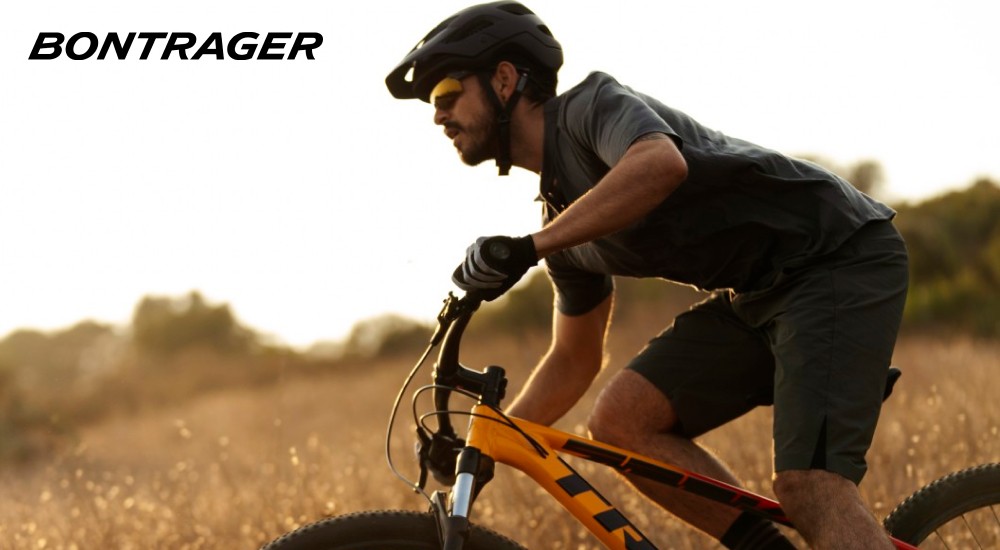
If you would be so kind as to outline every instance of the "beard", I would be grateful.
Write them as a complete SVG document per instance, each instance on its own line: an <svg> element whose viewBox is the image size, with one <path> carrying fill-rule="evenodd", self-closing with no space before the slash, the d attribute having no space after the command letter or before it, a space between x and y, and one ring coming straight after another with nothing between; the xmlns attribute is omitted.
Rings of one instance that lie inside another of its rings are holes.
<svg viewBox="0 0 1000 550"><path fill-rule="evenodd" d="M467 166L475 166L487 160L495 159L499 150L496 114L494 109L490 109L466 125L455 124L455 128L462 132L465 142L458 152L461 159Z"/></svg>

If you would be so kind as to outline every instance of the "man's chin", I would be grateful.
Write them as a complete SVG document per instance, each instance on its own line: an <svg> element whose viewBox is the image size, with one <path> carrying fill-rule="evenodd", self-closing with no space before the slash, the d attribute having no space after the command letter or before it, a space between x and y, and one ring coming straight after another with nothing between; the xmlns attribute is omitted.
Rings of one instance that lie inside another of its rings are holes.
<svg viewBox="0 0 1000 550"><path fill-rule="evenodd" d="M458 153L460 158L463 163L469 166L476 166L494 158L493 156L481 154L466 154L460 150Z"/></svg>

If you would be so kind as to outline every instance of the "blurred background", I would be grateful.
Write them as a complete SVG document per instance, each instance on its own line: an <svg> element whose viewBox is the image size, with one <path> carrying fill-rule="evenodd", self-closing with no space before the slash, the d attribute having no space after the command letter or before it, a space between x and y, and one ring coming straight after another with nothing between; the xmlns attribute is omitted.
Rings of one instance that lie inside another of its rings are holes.
<svg viewBox="0 0 1000 550"><path fill-rule="evenodd" d="M395 387L420 350L466 246L480 235L529 233L538 226L537 176L523 171L498 179L494 166L464 167L424 103L393 101L381 81L427 30L467 3L444 1L418 3L230 2L137 3L102 1L17 4L0 23L0 409L0 538L19 548L246 548L324 514L374 507L421 505L384 475L380 436ZM911 288L897 360L906 372L873 448L867 495L879 512L933 476L968 464L999 460L996 368L1000 327L1000 109L995 98L1000 76L994 67L1000 41L981 2L911 2L904 6L859 2L616 3L540 1L529 3L562 42L566 55L560 91L599 69L729 134L821 163L894 208L911 253ZM27 60L39 32L145 32L213 33L321 32L325 40L313 61L149 60ZM475 322L470 351L476 361L508 365L515 390L546 345L552 293L538 268L510 295L485 309ZM689 289L660 282L620 281L607 377L699 295ZM770 456L768 410L710 440L755 490L769 492ZM526 525L552 526L558 540L526 540L531 547L590 547L594 543L546 508L535 508L533 488L515 484L512 498L519 517L484 512L483 520L510 534ZM704 548L665 518L637 516L677 548ZM586 400L560 426L583 431Z"/></svg>

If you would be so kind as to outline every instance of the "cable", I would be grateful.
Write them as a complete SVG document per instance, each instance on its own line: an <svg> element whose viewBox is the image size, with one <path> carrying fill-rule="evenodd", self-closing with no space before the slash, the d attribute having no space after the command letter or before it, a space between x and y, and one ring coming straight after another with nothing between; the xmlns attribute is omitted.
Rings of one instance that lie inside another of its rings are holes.
<svg viewBox="0 0 1000 550"><path fill-rule="evenodd" d="M504 425L518 432L543 458L548 456L549 452L544 447L521 428L498 407L487 406L502 418L489 417L466 411L460 411L450 410L429 412L419 416L416 410L417 400L422 393L434 389L448 389L469 398L478 400L480 396L464 390L438 385L426 385L415 390L412 402L414 419L422 428L432 431L425 423L426 418L452 414L487 419Z"/></svg>
<svg viewBox="0 0 1000 550"><path fill-rule="evenodd" d="M410 480L400 473L394 465L391 455L391 436L397 412L401 401L407 389L421 368L435 346L432 341L428 346L405 380L396 397L389 420L387 428L385 449L386 457L390 470L416 493L422 495L429 503L433 504L431 497L421 488L419 484Z"/></svg>

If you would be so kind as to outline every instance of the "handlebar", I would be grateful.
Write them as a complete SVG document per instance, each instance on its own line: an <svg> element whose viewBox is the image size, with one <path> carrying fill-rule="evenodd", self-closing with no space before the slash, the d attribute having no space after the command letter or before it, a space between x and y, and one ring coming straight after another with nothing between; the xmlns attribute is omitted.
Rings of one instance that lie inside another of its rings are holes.
<svg viewBox="0 0 1000 550"><path fill-rule="evenodd" d="M483 300L482 296L475 291L470 291L462 298L456 298L453 294L449 295L441 312L438 317L439 326L431 341L432 345L442 343L433 375L434 380L433 401L436 411L447 411L450 396L453 388L467 390L479 396L482 402L498 406L504 395L506 380L501 369L497 367L489 367L482 373L464 367L459 360L461 339L473 315L477 311ZM456 435L448 414L438 415L439 434L448 437Z"/></svg>
<svg viewBox="0 0 1000 550"><path fill-rule="evenodd" d="M466 442L457 436L448 413L450 397L454 390L464 390L479 396L480 402L498 406L504 394L506 379L502 368L490 367L479 373L460 365L459 358L461 339L468 324L483 300L476 292L469 292L461 299L450 292L438 317L438 325L430 340L428 349L417 364L398 394L389 423L386 440L386 456L391 469L417 492L422 492L429 472L440 482L451 486L455 481L455 471L457 455ZM399 403L409 383L433 348L441 345L433 372L432 396L437 424L437 431L426 430L418 421L416 429L418 440L416 448L421 468L419 481L415 483L409 481L392 466L390 446L392 426Z"/></svg>
<svg viewBox="0 0 1000 550"><path fill-rule="evenodd" d="M485 299L480 293L469 291L460 299L450 292L438 317L438 326L431 337L429 346L410 374L397 396L389 422L386 438L386 458L396 475L418 492L422 492L428 472L433 473L436 479L445 484L453 484L456 461L459 450L465 445L465 441L458 437L451 422L449 404L451 394L456 390L478 398L480 404L498 408L505 393L507 381L504 369L497 366L487 366L481 373L465 367L459 361L459 354L462 337L473 315ZM434 347L440 345L437 361L433 369L432 397L437 425L437 431L426 430L418 420L416 429L418 438L417 451L421 468L419 481L415 483L408 480L393 467L390 447L392 428L400 402L410 382Z"/></svg>
<svg viewBox="0 0 1000 550"><path fill-rule="evenodd" d="M454 380L462 367L458 360L462 336L472 317L482 301L468 296L459 300L451 293L438 317L439 324L437 331L432 338L432 344L442 342L433 373L435 387L433 391L433 401L436 411L447 411L451 392L447 387L456 385ZM440 434L444 436L454 436L455 434L449 415L440 415L437 420Z"/></svg>
<svg viewBox="0 0 1000 550"><path fill-rule="evenodd" d="M438 327L431 339L431 346L437 345L444 337L444 343L439 353L439 359L435 374L440 370L445 377L450 377L457 372L461 372L461 366L458 362L458 353L463 332L473 314L490 295L482 291L473 289L466 292L464 298L457 298L454 294L449 293L444 306L438 317ZM507 260L512 255L513 251L509 244L498 238L489 238L485 244L489 255L503 261Z"/></svg>

